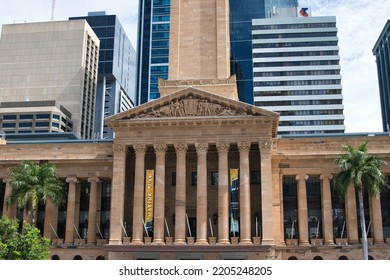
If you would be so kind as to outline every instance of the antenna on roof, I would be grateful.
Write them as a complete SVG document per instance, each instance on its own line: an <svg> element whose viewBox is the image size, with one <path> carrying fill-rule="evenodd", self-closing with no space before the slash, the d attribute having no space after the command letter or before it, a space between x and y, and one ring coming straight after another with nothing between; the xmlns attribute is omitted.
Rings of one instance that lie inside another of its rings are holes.
<svg viewBox="0 0 390 280"><path fill-rule="evenodd" d="M54 15L55 7L56 0L52 0L52 8L51 17L51 21L55 20L54 19Z"/></svg>

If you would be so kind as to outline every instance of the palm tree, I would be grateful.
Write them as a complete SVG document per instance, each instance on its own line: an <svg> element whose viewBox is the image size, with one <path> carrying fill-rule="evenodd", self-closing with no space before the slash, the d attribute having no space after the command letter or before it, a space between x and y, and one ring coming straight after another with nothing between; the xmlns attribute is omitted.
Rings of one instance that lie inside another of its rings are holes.
<svg viewBox="0 0 390 280"><path fill-rule="evenodd" d="M362 235L363 259L368 260L368 253L367 236L365 222L363 200L363 192L367 192L371 196L379 196L382 190L387 187L387 180L381 169L386 162L373 155L368 154L367 149L368 141L361 143L357 149L351 146L343 146L344 153L335 160L335 163L341 171L335 175L333 182L333 188L344 198L350 185L353 184L354 188L357 190L359 206L360 220Z"/></svg>
<svg viewBox="0 0 390 280"><path fill-rule="evenodd" d="M36 164L29 161L23 161L20 165L13 168L9 171L9 178L12 190L6 201L8 207L9 206L16 203L19 209L23 209L27 213L28 221L30 221L32 225L36 225L36 217L38 206L38 204L45 204L47 199L50 198L54 205L60 205L64 203L66 198L64 184L58 178L56 174L56 169L54 165L50 163Z"/></svg>

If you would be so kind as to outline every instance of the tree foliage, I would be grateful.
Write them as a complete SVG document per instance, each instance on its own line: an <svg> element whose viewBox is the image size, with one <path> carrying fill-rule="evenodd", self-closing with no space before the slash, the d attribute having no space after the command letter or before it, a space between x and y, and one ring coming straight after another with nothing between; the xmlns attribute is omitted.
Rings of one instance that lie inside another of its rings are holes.
<svg viewBox="0 0 390 280"><path fill-rule="evenodd" d="M368 256L367 233L366 233L364 212L363 197L363 193L367 192L370 196L374 196L378 197L383 190L388 187L386 176L382 173L382 167L387 163L376 156L368 154L368 141L361 143L357 149L351 146L343 146L344 153L336 159L335 164L341 171L333 177L333 189L340 194L344 198L348 190L351 185L357 190L358 196L360 220L362 235L363 259L367 260Z"/></svg>
<svg viewBox="0 0 390 280"><path fill-rule="evenodd" d="M0 218L0 260L45 260L49 259L50 252L49 251L49 247L50 241L47 239L42 237L39 230L35 227L25 222L23 223L23 227L21 231L18 230L19 226L18 221L4 217Z"/></svg>
<svg viewBox="0 0 390 280"><path fill-rule="evenodd" d="M56 169L54 165L50 163L36 164L29 161L24 161L18 166L11 169L9 173L10 183L12 187L12 193L8 196L6 201L8 206L16 203L19 209L24 209L27 213L33 224L36 222L35 216L38 208L38 204L45 204L47 199L50 198L54 205L60 205L64 203L66 197L63 182L60 181L56 174Z"/></svg>

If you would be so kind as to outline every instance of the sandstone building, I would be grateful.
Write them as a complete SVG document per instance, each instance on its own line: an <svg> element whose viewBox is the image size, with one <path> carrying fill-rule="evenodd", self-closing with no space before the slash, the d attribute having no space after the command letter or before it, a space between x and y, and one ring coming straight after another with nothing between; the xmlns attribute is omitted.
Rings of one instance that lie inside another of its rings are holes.
<svg viewBox="0 0 390 280"><path fill-rule="evenodd" d="M52 259L361 259L361 250L355 191L351 188L344 200L340 201L331 191L332 176L339 171L334 164L335 158L342 153L341 145L357 145L369 139L369 152L389 162L389 135L347 135L277 137L279 118L278 114L238 101L234 75L230 76L228 17L228 1L171 1L171 26L169 79L159 81L160 98L108 118L107 122L116 135L114 141L50 140L19 142L9 141L0 146L0 176L3 180L2 197L7 196L11 187L7 180L7 169L24 160L55 162L60 177L67 183L68 193L67 205L57 208L48 202L40 211L44 235L52 239ZM379 198L367 198L366 209L370 240L369 255L374 259L390 259L390 193L386 192ZM14 217L17 213L15 208L3 209L3 215ZM150 217L153 221L153 232L148 229ZM390 176L390 168L386 165L384 172Z"/></svg>

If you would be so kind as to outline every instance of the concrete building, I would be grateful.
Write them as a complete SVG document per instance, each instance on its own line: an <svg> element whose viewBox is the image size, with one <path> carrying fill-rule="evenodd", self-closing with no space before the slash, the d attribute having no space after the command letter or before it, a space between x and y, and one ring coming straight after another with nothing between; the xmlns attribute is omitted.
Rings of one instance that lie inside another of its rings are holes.
<svg viewBox="0 0 390 280"><path fill-rule="evenodd" d="M383 130L389 132L390 130L390 79L389 75L390 71L390 48L389 44L390 36L390 20L388 20L385 25L373 49L373 54L375 55L376 59L378 78L381 107Z"/></svg>
<svg viewBox="0 0 390 280"><path fill-rule="evenodd" d="M104 120L107 117L134 107L136 103L135 85L136 71L136 52L116 15L108 15L104 12L90 12L86 17L71 17L70 20L74 20L85 19L92 28L100 40L98 79L96 96L96 101L94 133L96 138L113 138L113 134L111 129L107 127Z"/></svg>
<svg viewBox="0 0 390 280"><path fill-rule="evenodd" d="M345 132L342 98L342 90L339 59L339 52L336 23L335 17L290 17L253 20L253 62L254 104L262 108L280 113L279 135L292 134L340 133Z"/></svg>
<svg viewBox="0 0 390 280"><path fill-rule="evenodd" d="M3 25L0 43L0 114L1 118L0 129L8 133L55 132L72 131L76 133L79 138L92 138L95 114L95 99L99 46L99 40L85 20L76 21L62 21Z"/></svg>
<svg viewBox="0 0 390 280"><path fill-rule="evenodd" d="M43 234L52 240L51 255L53 259L216 259L328 259L360 259L362 255L355 193L352 186L342 203L331 191L331 179L338 170L333 161L343 153L342 145L357 145L369 139L369 152L389 162L390 137L386 134L370 135L285 136L277 137L279 114L239 101L235 79L230 73L228 1L185 1L173 0L171 4L171 30L169 60L169 79L159 81L160 98L108 118L107 122L116 135L112 141L96 140L77 140L22 142L7 141L0 146L0 201L11 191L7 170L23 160L48 161L56 164L59 177L67 183L68 198L66 206L54 207L49 201L40 210L39 215L43 216ZM372 259L390 259L390 191L379 197L366 197L366 213L369 226L369 253ZM16 208L3 208L3 215L15 217ZM390 168L388 164L383 171L390 177Z"/></svg>

